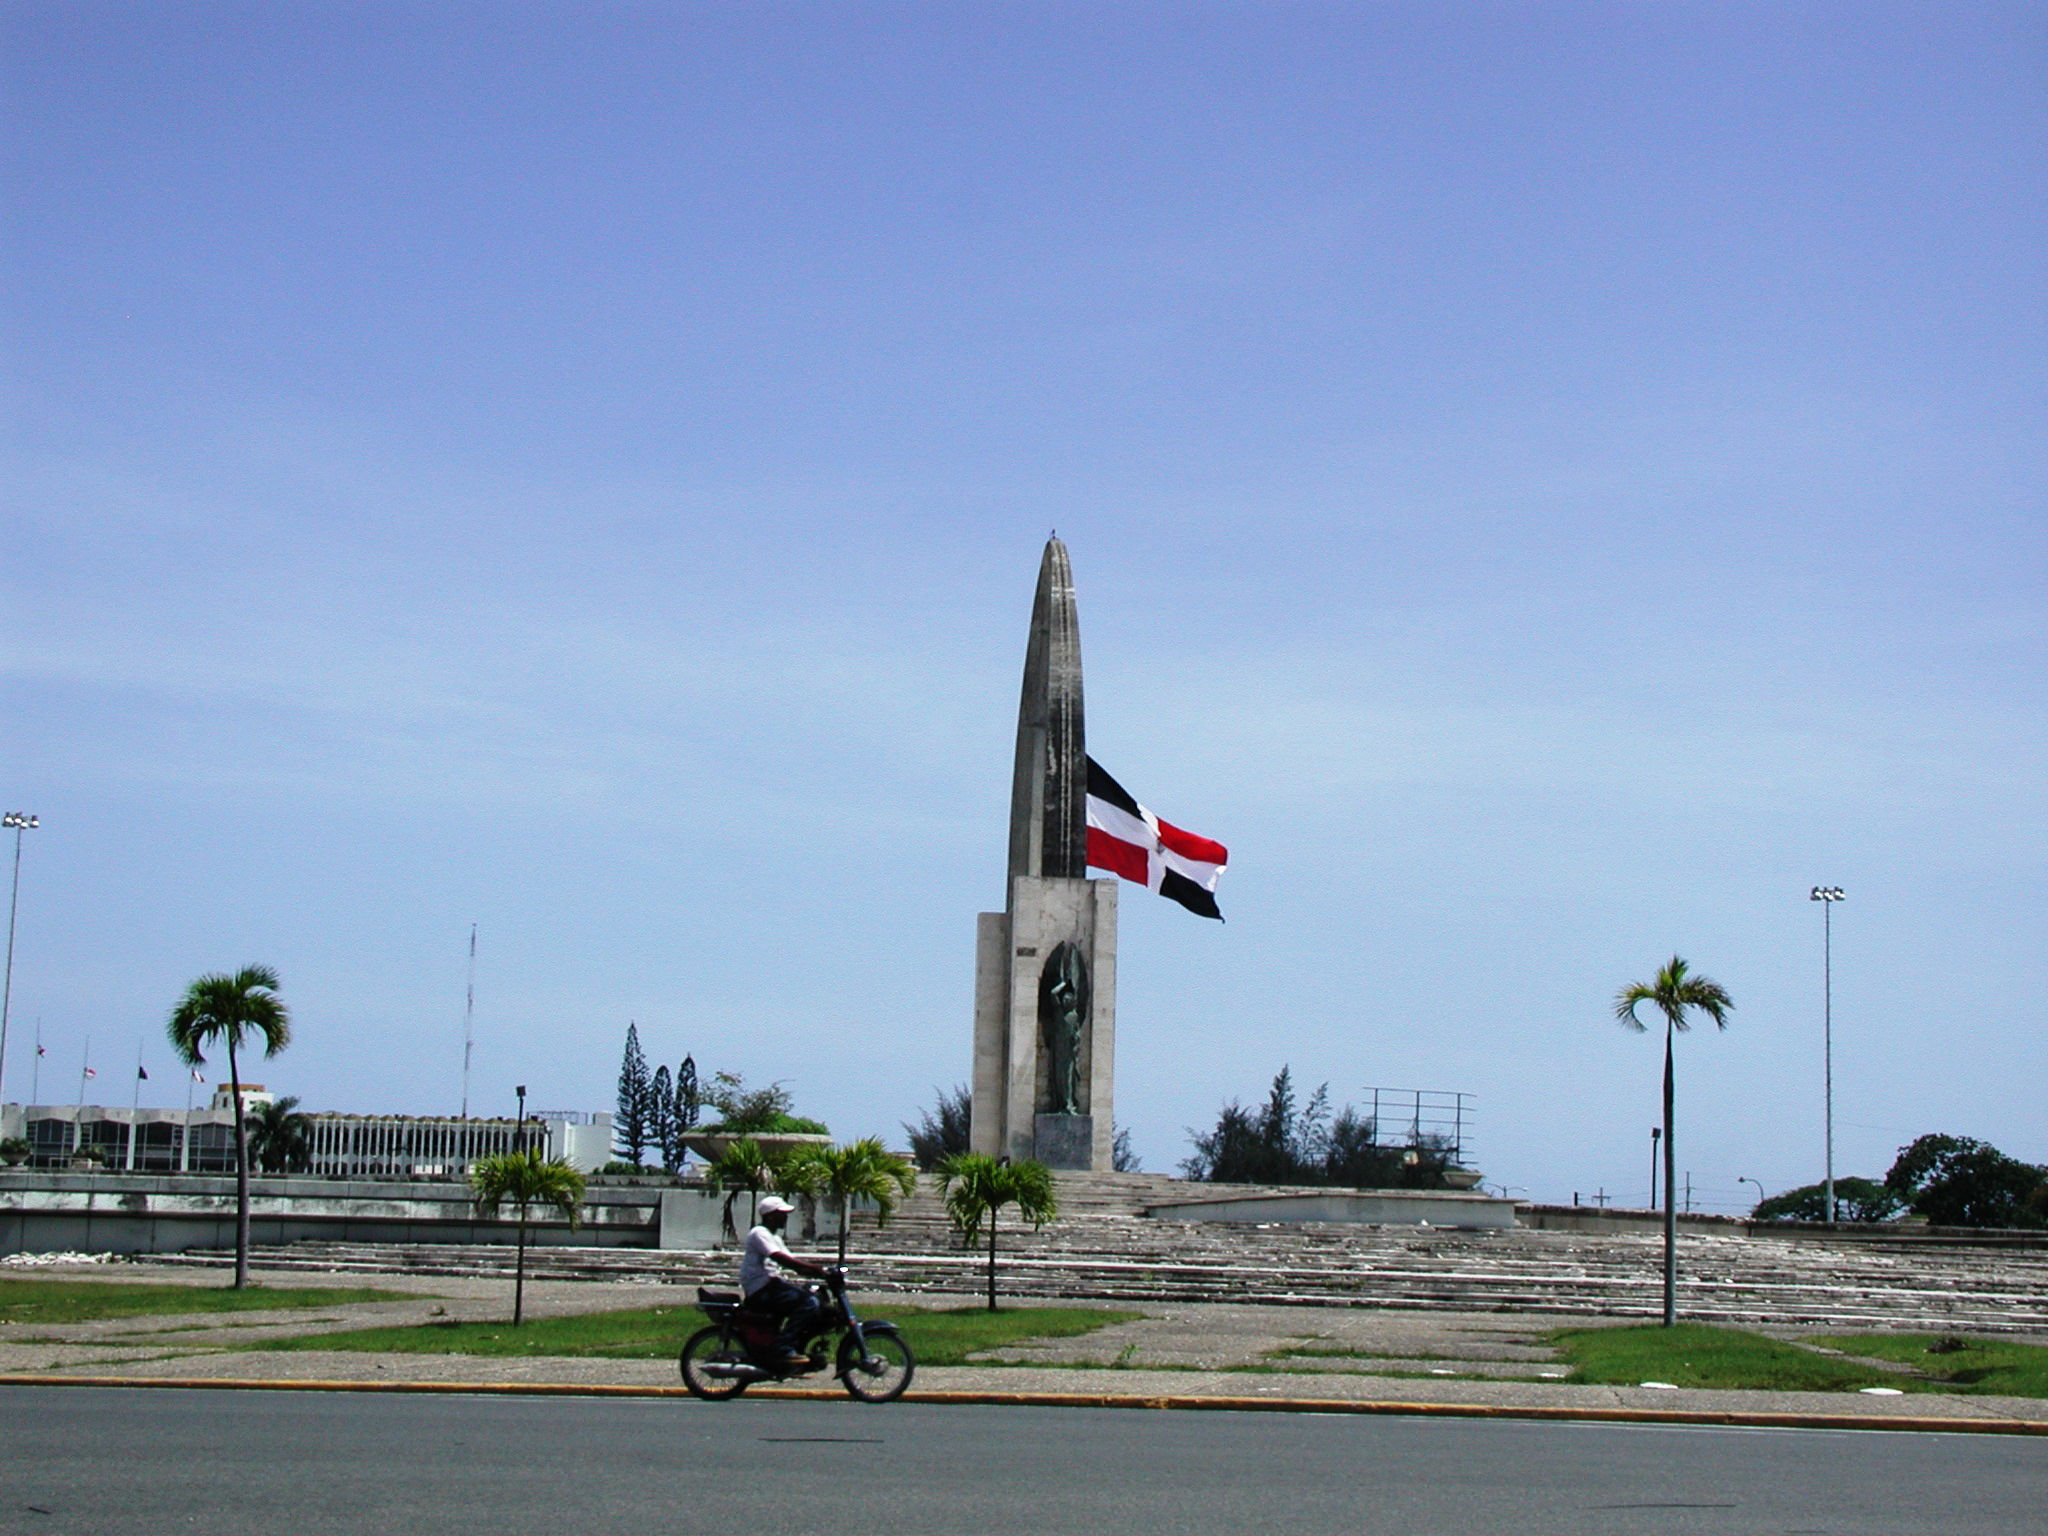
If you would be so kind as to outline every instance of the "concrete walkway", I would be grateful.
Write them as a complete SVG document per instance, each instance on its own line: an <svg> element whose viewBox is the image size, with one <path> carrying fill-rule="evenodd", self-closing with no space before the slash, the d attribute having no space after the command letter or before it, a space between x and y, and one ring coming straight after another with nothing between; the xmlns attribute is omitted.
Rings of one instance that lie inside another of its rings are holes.
<svg viewBox="0 0 2048 1536"><path fill-rule="evenodd" d="M1741 1392L1574 1385L1544 1338L1561 1320L1500 1314L1184 1303L1145 1303L1141 1318L1074 1339L1029 1342L965 1367L920 1367L912 1395L1041 1401L1071 1400L1181 1406L1281 1406L1553 1415L1795 1420L1826 1423L1991 1425L2048 1434L2048 1400L1971 1395ZM679 1389L675 1365L666 1361L249 1350L265 1338L446 1320L499 1321L508 1315L512 1289L504 1280L392 1275L376 1277L375 1286L402 1298L308 1309L152 1316L66 1325L0 1324L0 1379L473 1385L487 1388L656 1391ZM528 1284L525 1306L532 1317L665 1305L688 1309L694 1293L673 1286L539 1280ZM218 1277L166 1265L38 1269L37 1277L218 1286ZM871 1315L887 1316L891 1296L867 1291L858 1299ZM259 1278L279 1286L302 1285L315 1277L281 1273ZM696 1319L686 1309L677 1324L678 1343ZM927 1307L945 1298L895 1298Z"/></svg>

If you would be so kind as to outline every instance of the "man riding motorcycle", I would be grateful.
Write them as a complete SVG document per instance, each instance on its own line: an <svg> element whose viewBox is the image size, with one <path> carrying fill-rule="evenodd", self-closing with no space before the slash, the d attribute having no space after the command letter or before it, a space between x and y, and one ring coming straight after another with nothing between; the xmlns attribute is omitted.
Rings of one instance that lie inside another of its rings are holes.
<svg viewBox="0 0 2048 1536"><path fill-rule="evenodd" d="M820 1306L813 1291L776 1275L770 1268L771 1262L806 1276L824 1279L828 1265L793 1255L782 1238L782 1231L795 1206L772 1194L758 1202L757 1223L747 1232L739 1268L739 1285L747 1308L780 1318L779 1342L785 1366L805 1366L811 1363L802 1348L816 1328Z"/></svg>

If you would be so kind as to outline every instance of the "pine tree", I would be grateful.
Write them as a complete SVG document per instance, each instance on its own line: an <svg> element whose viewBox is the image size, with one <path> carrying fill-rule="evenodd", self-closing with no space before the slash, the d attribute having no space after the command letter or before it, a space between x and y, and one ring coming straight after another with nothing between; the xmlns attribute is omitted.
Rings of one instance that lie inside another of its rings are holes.
<svg viewBox="0 0 2048 1536"><path fill-rule="evenodd" d="M649 1141L665 1169L673 1171L676 1165L678 1147L674 1122L674 1098L669 1070L665 1064L655 1068L648 1095L647 1116Z"/></svg>
<svg viewBox="0 0 2048 1536"><path fill-rule="evenodd" d="M647 1065L639 1042L636 1023L629 1022L618 1088L615 1128L615 1149L621 1158L636 1165L642 1164L649 1141L648 1102L650 1087Z"/></svg>
<svg viewBox="0 0 2048 1536"><path fill-rule="evenodd" d="M677 1072L675 1080L674 1109L675 1132L678 1144L677 1164L682 1162L681 1137L698 1124L701 1110L701 1097L698 1084L698 1076L693 1057L686 1055Z"/></svg>

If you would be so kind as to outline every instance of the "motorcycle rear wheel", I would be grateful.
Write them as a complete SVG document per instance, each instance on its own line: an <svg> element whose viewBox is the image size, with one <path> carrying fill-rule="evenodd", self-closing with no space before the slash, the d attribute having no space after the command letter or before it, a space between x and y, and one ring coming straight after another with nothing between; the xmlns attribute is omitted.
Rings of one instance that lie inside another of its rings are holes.
<svg viewBox="0 0 2048 1536"><path fill-rule="evenodd" d="M914 1356L907 1342L895 1333L874 1333L866 1338L866 1362L862 1360L861 1343L850 1333L842 1340L837 1357L837 1373L849 1394L863 1402L886 1403L900 1397L910 1384L915 1368Z"/></svg>
<svg viewBox="0 0 2048 1536"><path fill-rule="evenodd" d="M706 1365L740 1365L748 1363L745 1350L735 1341L730 1339L716 1325L700 1329L684 1343L678 1360L683 1384L693 1396L710 1401L724 1401L740 1395L749 1383L742 1377L706 1375Z"/></svg>

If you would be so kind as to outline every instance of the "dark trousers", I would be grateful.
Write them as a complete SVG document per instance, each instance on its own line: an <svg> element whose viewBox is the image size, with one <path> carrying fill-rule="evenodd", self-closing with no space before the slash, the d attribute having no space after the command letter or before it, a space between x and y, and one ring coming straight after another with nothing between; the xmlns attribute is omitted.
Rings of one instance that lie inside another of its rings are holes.
<svg viewBox="0 0 2048 1536"><path fill-rule="evenodd" d="M779 1277L772 1277L747 1298L747 1307L780 1319L780 1343L791 1352L800 1352L813 1333L820 1309L815 1295L809 1288L799 1286Z"/></svg>

